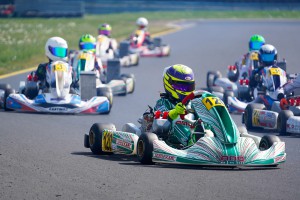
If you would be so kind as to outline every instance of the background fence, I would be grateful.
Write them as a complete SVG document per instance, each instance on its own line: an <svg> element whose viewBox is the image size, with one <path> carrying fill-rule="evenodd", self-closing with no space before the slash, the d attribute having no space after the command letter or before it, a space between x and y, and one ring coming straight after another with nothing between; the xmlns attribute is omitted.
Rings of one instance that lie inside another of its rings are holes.
<svg viewBox="0 0 300 200"><path fill-rule="evenodd" d="M85 13L90 14L113 13L124 12L156 11L178 11L182 10L185 11L192 10L190 11L203 10L300 10L300 0L209 0L137 0L0 0L0 4L6 2L11 2L14 6L15 16L25 16L30 17L34 16L43 17L66 17L83 16Z"/></svg>

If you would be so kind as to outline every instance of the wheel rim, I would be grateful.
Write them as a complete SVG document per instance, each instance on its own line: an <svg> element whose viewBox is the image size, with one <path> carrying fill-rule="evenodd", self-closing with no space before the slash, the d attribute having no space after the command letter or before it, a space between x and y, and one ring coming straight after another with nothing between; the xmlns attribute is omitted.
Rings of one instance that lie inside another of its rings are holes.
<svg viewBox="0 0 300 200"><path fill-rule="evenodd" d="M94 146L93 145L95 142L95 135L93 131L90 131L89 136L89 142L90 146Z"/></svg>
<svg viewBox="0 0 300 200"><path fill-rule="evenodd" d="M138 152L138 157L141 158L143 157L145 148L144 147L144 143L141 139L138 143L138 149L136 150L138 150L137 154Z"/></svg>

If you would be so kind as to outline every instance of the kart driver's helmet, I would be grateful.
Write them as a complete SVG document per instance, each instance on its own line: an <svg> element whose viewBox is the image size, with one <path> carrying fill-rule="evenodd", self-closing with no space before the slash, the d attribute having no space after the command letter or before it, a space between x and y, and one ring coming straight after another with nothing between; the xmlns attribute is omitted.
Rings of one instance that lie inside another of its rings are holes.
<svg viewBox="0 0 300 200"><path fill-rule="evenodd" d="M89 34L84 34L86 35L82 35L79 41L79 49L81 50L85 50L95 52L96 50L96 40L94 36L93 38L93 36Z"/></svg>
<svg viewBox="0 0 300 200"><path fill-rule="evenodd" d="M104 23L103 25L102 23L98 29L99 36L100 35L105 35L109 37L110 37L112 28L111 27L109 24Z"/></svg>
<svg viewBox="0 0 300 200"><path fill-rule="evenodd" d="M170 97L176 100L182 101L185 97L195 90L195 87L194 74L191 68L181 64L177 64L172 66L165 68L163 76L163 79L165 91L168 95Z"/></svg>
<svg viewBox="0 0 300 200"><path fill-rule="evenodd" d="M262 37L264 36L258 35L257 34L252 36L251 37L249 41L249 51L258 51L261 47L261 46L265 44L265 39Z"/></svg>
<svg viewBox="0 0 300 200"><path fill-rule="evenodd" d="M68 48L68 44L67 43L63 38L57 37L52 37L48 39L45 45L45 55L52 61L67 61Z"/></svg>
<svg viewBox="0 0 300 200"><path fill-rule="evenodd" d="M148 20L146 18L142 17L141 17L137 19L136 24L139 28L139 29L143 29L147 27L148 25Z"/></svg>
<svg viewBox="0 0 300 200"><path fill-rule="evenodd" d="M268 44L266 44L262 46L259 51L259 61L262 66L270 66L274 65L277 61L277 52L276 48L272 45Z"/></svg>

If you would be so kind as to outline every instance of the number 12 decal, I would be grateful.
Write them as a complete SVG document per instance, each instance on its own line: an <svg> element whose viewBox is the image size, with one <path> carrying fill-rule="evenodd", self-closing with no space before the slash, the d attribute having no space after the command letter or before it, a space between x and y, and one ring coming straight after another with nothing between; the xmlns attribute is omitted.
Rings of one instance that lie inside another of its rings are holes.
<svg viewBox="0 0 300 200"><path fill-rule="evenodd" d="M202 98L202 102L209 111L212 107L219 106L225 106L224 104L219 98L215 97L207 97L203 99Z"/></svg>

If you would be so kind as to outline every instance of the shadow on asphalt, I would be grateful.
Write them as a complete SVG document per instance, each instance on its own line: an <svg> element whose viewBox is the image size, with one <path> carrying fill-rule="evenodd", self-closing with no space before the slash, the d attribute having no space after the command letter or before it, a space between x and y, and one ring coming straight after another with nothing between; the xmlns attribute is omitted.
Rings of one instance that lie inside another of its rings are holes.
<svg viewBox="0 0 300 200"><path fill-rule="evenodd" d="M210 166L188 165L168 164L156 163L158 164L148 165L143 165L139 163L135 155L123 155L119 154L103 155L95 155L90 152L73 152L70 154L75 155L84 156L105 160L117 162L121 165L133 166L150 168L165 169L175 169L194 170L198 170L229 171L244 171L265 170L276 170L281 169L278 167L234 167L236 168L230 167L222 167Z"/></svg>

